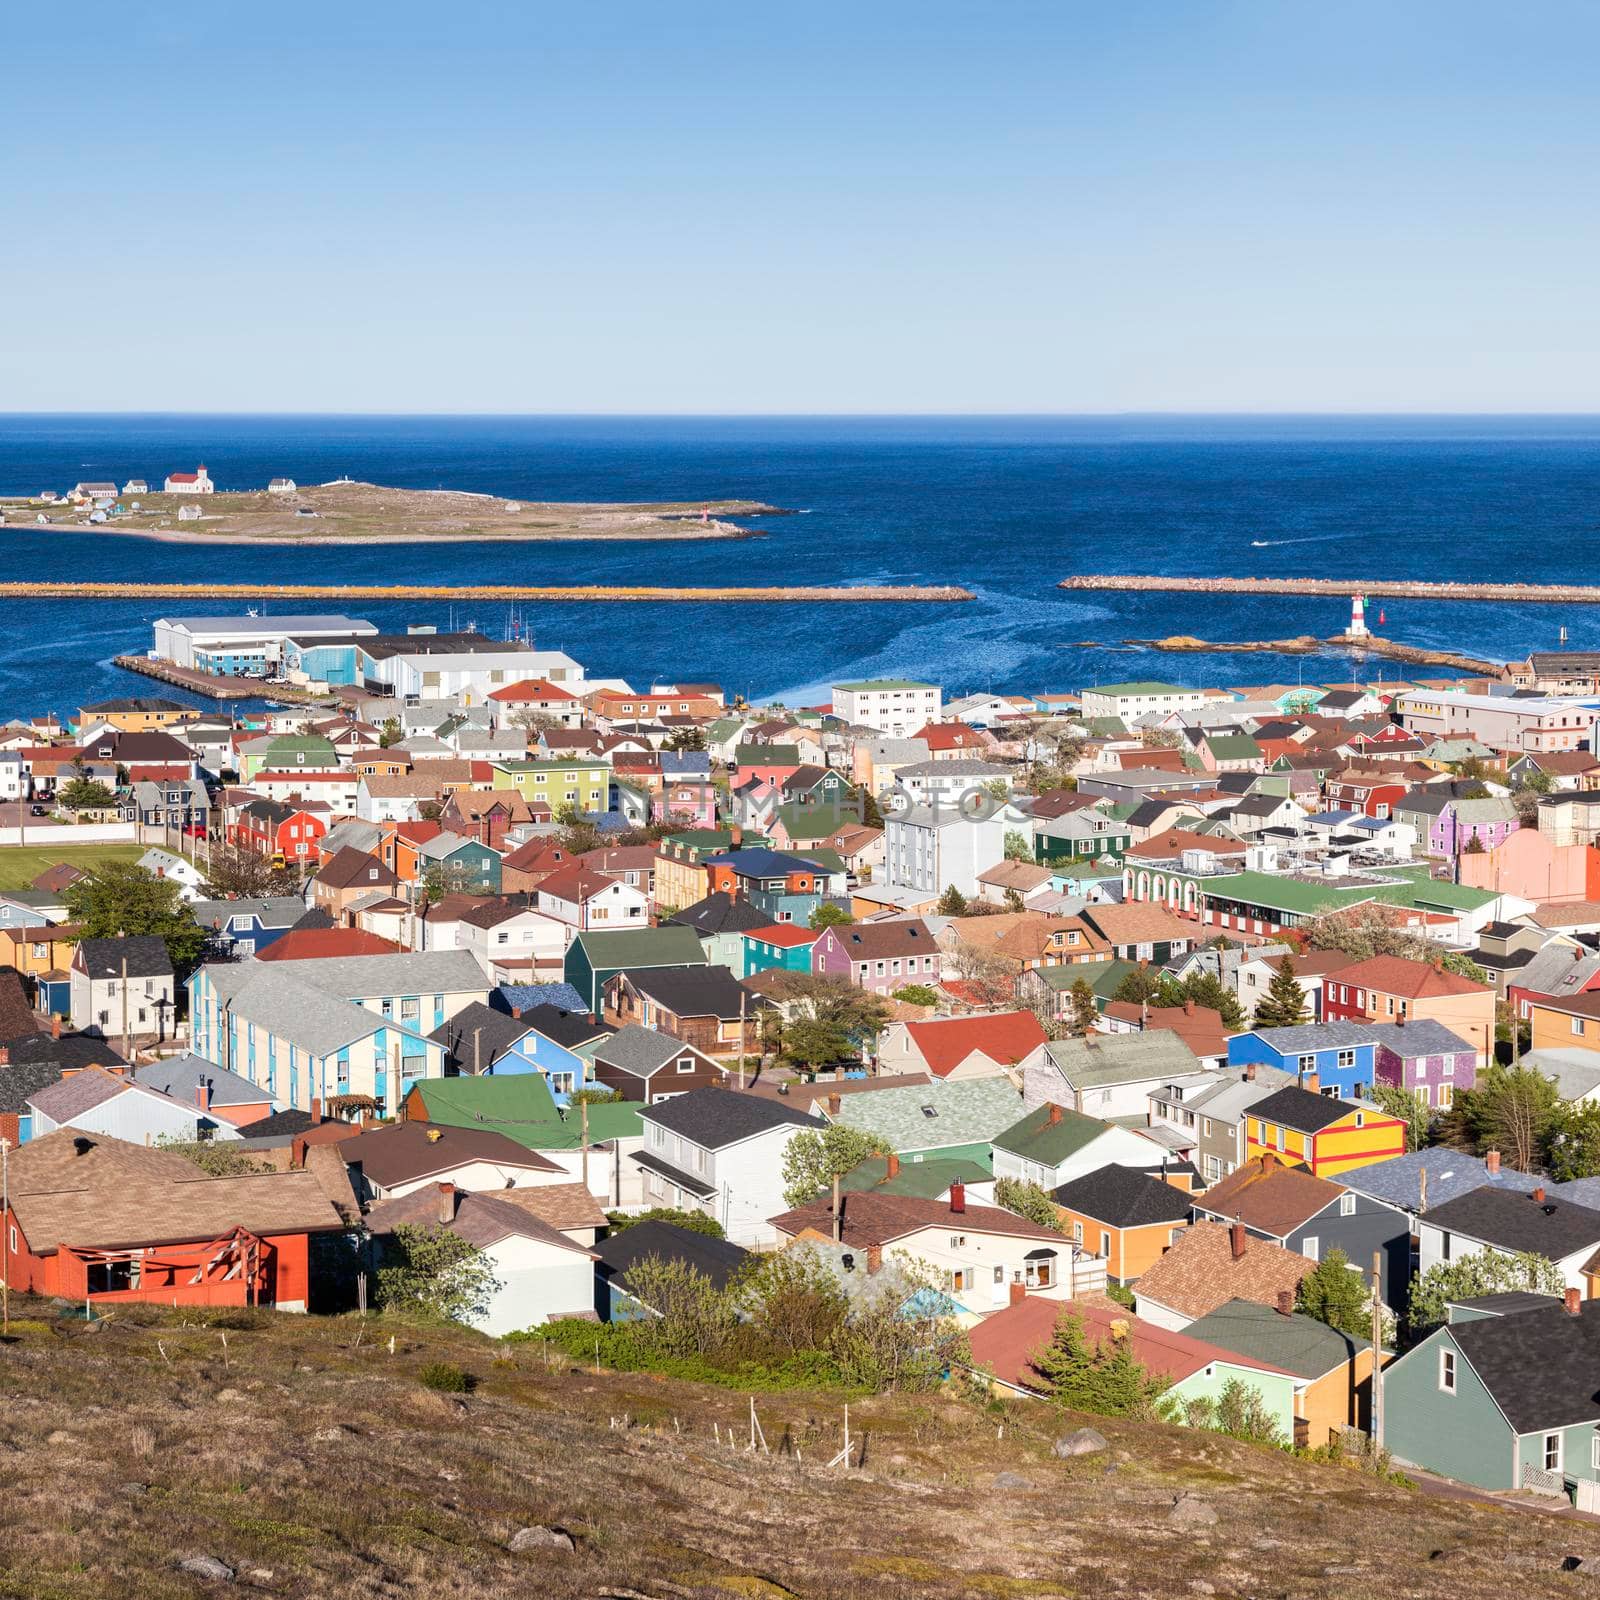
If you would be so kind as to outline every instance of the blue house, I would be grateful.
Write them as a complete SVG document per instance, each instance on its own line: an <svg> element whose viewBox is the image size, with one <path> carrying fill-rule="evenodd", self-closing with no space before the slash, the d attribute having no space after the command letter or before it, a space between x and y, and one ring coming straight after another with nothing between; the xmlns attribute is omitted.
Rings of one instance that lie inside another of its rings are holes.
<svg viewBox="0 0 1600 1600"><path fill-rule="evenodd" d="M1253 1030L1228 1039L1228 1063L1231 1068L1263 1064L1298 1075L1303 1087L1313 1075L1322 1094L1344 1098L1361 1098L1370 1092L1374 1081L1378 1045L1374 1025L1349 1021L1332 1021L1287 1028Z"/></svg>
<svg viewBox="0 0 1600 1600"><path fill-rule="evenodd" d="M296 896L194 901L192 910L198 925L211 930L212 943L219 955L241 959L257 954L287 933L308 912L305 903Z"/></svg>
<svg viewBox="0 0 1600 1600"><path fill-rule="evenodd" d="M609 1024L590 1020L589 1014L548 1004L509 1014L487 1004L475 1003L464 1008L429 1036L446 1050L446 1074L487 1077L538 1074L545 1078L557 1107L569 1106L573 1092L593 1083L590 1049L615 1031Z"/></svg>

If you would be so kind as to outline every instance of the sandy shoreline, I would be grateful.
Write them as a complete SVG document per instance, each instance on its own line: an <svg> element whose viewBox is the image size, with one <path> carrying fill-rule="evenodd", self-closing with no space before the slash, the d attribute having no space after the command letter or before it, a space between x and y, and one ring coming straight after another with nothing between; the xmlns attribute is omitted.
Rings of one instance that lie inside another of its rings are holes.
<svg viewBox="0 0 1600 1600"><path fill-rule="evenodd" d="M398 534L381 536L310 534L303 536L189 533L173 529L142 529L106 524L8 523L0 528L0 537L9 532L70 533L213 548L238 546L319 548L359 546L509 543L518 544L577 542L682 542L750 540L768 537L766 530L746 530L730 524L695 524L692 531L644 531L525 533L505 532L418 534Z"/></svg>

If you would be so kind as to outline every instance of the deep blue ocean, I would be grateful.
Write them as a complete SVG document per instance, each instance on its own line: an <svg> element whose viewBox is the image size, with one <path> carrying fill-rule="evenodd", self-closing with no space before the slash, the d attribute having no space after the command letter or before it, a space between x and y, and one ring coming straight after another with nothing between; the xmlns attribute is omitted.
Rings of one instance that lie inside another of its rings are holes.
<svg viewBox="0 0 1600 1600"><path fill-rule="evenodd" d="M479 581L721 583L939 582L964 584L980 597L965 605L532 605L521 608L540 645L570 650L595 675L646 681L710 680L751 696L814 699L831 679L893 672L937 679L950 692L1052 690L1146 675L1213 685L1377 675L1346 657L1170 656L1119 648L1122 639L1190 633L1217 640L1336 633L1348 615L1341 602L1197 596L1073 595L1054 588L1069 573L1094 571L1596 581L1600 506L1600 418L1052 418L490 418L78 416L0 416L0 494L66 489L79 479L159 478L203 461L221 488L258 487L279 473L309 484L343 476L406 487L447 487L543 501L755 498L802 513L754 524L764 537L742 541L187 549L131 539L0 529L0 576L27 579L115 578L453 583ZM58 708L153 687L108 665L115 653L147 649L158 606L103 601L0 603L0 716ZM1388 637L1504 658L1555 644L1563 622L1574 646L1600 646L1600 615L1586 607L1423 604L1386 601ZM446 605L352 605L384 628L451 620ZM470 604L454 616L500 638L509 622L505 606Z"/></svg>

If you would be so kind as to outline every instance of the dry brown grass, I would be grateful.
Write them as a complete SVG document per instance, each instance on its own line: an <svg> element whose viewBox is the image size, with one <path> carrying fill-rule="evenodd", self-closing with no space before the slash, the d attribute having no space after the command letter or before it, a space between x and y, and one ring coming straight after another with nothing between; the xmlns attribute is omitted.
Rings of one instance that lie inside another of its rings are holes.
<svg viewBox="0 0 1600 1600"><path fill-rule="evenodd" d="M235 1315L226 1330L135 1307L97 1330L51 1322L44 1307L25 1307L21 1334L1 1350L0 1481L6 1488L7 1538L0 1542L0 1595L20 1600L157 1599L227 1591L177 1570L182 1558L211 1553L238 1571L233 1589L291 1596L476 1600L628 1594L683 1600L797 1594L817 1600L1192 1594L1375 1597L1588 1593L1594 1580L1559 1572L1562 1557L1600 1558L1600 1530L1590 1523L1420 1496L1340 1469L1173 1428L1102 1423L1113 1453L1057 1463L1047 1449L1059 1423L1041 1406L986 1407L955 1397L878 1399L851 1407L865 1450L864 1467L829 1473L820 1464L838 1445L841 1402L825 1393L762 1397L757 1403L773 1455L753 1455L712 1439L748 1429L745 1397L631 1374L596 1374L522 1345L505 1352L474 1335L378 1321ZM569 1530L576 1554L509 1553L510 1535L535 1522ZM428 1392L415 1375L430 1360L453 1360L478 1380L468 1398ZM1172 1529L1166 1515L1180 1490L1199 1494L1220 1512L1217 1525L1198 1534ZM1028 1487L996 1488L998 1472L1018 1473Z"/></svg>

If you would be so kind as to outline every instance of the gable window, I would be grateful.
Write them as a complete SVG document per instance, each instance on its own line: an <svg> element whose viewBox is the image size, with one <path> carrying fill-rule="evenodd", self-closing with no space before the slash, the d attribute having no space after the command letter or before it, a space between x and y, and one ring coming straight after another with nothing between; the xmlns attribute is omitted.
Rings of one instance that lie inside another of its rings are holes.
<svg viewBox="0 0 1600 1600"><path fill-rule="evenodd" d="M680 1074L693 1073L695 1064L692 1056L685 1056L678 1059L676 1063L676 1071Z"/></svg>
<svg viewBox="0 0 1600 1600"><path fill-rule="evenodd" d="M1299 1253L1312 1261L1320 1261L1320 1240L1318 1236L1308 1236L1303 1239Z"/></svg>
<svg viewBox="0 0 1600 1600"><path fill-rule="evenodd" d="M1316 1054L1303 1054L1298 1057L1298 1068L1302 1073L1316 1071Z"/></svg>
<svg viewBox="0 0 1600 1600"><path fill-rule="evenodd" d="M1557 1431L1544 1435L1542 1449L1543 1469L1547 1472L1556 1473L1562 1471L1562 1453L1563 1435Z"/></svg>

